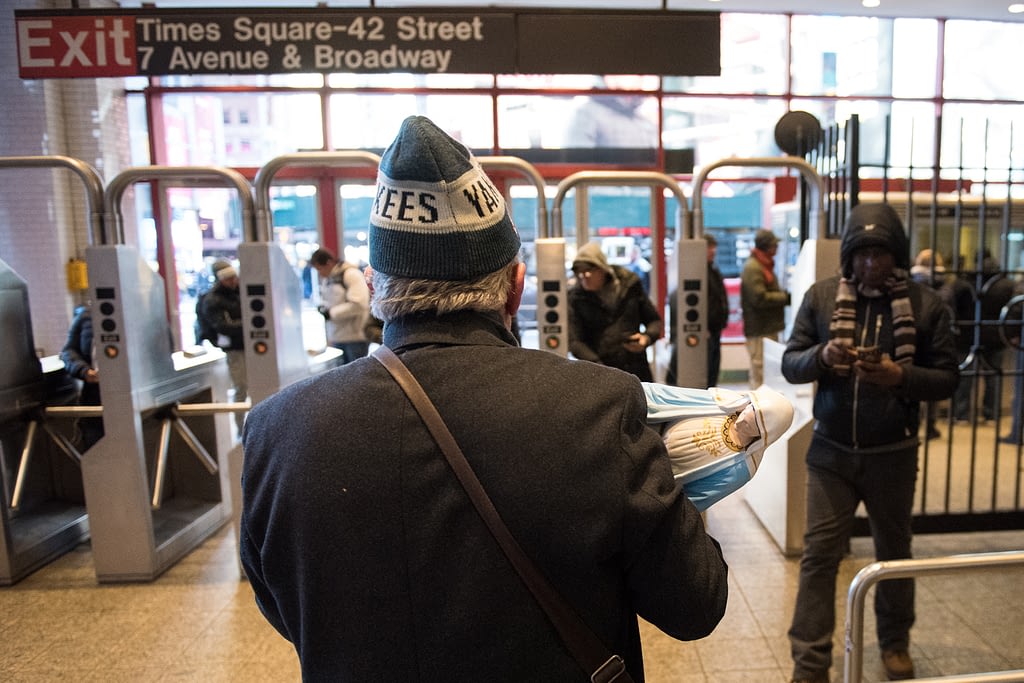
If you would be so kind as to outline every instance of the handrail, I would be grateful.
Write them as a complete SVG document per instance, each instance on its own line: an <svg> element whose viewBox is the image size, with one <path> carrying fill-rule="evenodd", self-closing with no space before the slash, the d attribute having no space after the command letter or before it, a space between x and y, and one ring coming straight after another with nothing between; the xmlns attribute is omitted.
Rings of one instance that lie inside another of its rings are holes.
<svg viewBox="0 0 1024 683"><path fill-rule="evenodd" d="M518 157L510 156L495 156L491 157L476 157L484 169L490 168L512 170L517 170L530 179L538 194L537 218L538 222L538 237L545 238L551 237L550 232L545 190L545 185L543 177L533 165Z"/></svg>
<svg viewBox="0 0 1024 683"><path fill-rule="evenodd" d="M798 169L810 187L814 199L813 210L818 220L810 221L816 232L810 238L823 239L826 233L824 202L826 191L824 180L813 166L800 157L787 156L785 157L754 157L750 158L736 157L724 158L703 167L693 179L693 205L692 216L695 230L699 226L703 231L703 186L712 170L724 167L781 167Z"/></svg>
<svg viewBox="0 0 1024 683"><path fill-rule="evenodd" d="M568 191L578 185L627 186L660 186L670 189L678 200L677 219L677 230L680 235L689 225L687 218L688 202L682 189L674 178L663 173L651 171L581 171L568 176L559 183L552 204L553 237L563 237L561 205ZM582 234L577 234L577 241L580 247L585 241L585 237L581 243ZM662 235L655 235L655 239L660 239Z"/></svg>
<svg viewBox="0 0 1024 683"><path fill-rule="evenodd" d="M149 166L127 168L110 181L103 196L107 222L113 232L112 237L116 240L115 244L125 244L121 202L123 194L128 187L136 183L150 180L163 179L200 183L202 187L212 187L208 182L212 180L236 189L241 206L241 219L244 233L253 233L253 200L251 188L246 178L239 172L231 168L216 166Z"/></svg>
<svg viewBox="0 0 1024 683"><path fill-rule="evenodd" d="M89 225L92 244L102 244L105 239L103 216L101 212L103 205L103 188L102 181L97 170L92 166L76 158L60 155L45 155L41 156L22 156L0 157L0 168L57 167L67 168L75 172L81 179L85 185L86 202L89 215Z"/></svg>
<svg viewBox="0 0 1024 683"><path fill-rule="evenodd" d="M967 554L932 558L881 561L873 562L860 570L853 579L848 592L846 624L846 654L844 668L844 683L858 682L862 680L863 651L864 604L868 590L881 580L928 575L966 572L976 570L989 570L1024 565L1024 551ZM946 683L953 681L966 683L970 681L1024 681L1024 669L962 676L918 680L940 680Z"/></svg>
<svg viewBox="0 0 1024 683"><path fill-rule="evenodd" d="M252 241L272 242L272 217L270 211L270 189L272 181L278 171L289 166L325 166L342 167L365 166L379 167L380 157L372 152L354 150L341 151L299 152L281 155L270 160L259 169L254 179L255 211L255 232Z"/></svg>

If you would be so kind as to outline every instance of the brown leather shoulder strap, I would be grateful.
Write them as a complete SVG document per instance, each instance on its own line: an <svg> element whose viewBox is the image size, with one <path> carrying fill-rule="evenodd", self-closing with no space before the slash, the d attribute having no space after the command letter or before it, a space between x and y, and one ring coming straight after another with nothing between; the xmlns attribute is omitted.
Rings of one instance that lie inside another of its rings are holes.
<svg viewBox="0 0 1024 683"><path fill-rule="evenodd" d="M633 683L619 654L609 654L608 649L546 579L526 554L506 526L435 406L406 366L390 348L381 346L371 355L384 366L407 395L440 448L478 512L520 576L545 611L571 653L595 683Z"/></svg>

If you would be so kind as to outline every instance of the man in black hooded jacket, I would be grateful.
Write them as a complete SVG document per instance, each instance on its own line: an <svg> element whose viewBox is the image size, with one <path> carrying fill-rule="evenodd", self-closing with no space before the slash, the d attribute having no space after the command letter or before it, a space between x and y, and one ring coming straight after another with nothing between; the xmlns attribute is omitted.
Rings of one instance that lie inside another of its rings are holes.
<svg viewBox="0 0 1024 683"><path fill-rule="evenodd" d="M831 659L837 568L847 546L856 509L862 501L869 516L877 560L911 558L911 515L917 471L920 402L951 397L958 380L956 355L948 309L933 290L909 278L909 244L900 218L887 204L862 204L854 208L846 221L840 249L842 275L816 282L807 292L798 313L782 361L782 373L790 383L818 382L813 409L815 420L814 435L807 454L807 524L796 605L789 634L794 665L793 681L827 681ZM876 625L883 666L890 680L914 677L913 664L909 654L909 632L914 620L914 586L912 578L880 582L875 594Z"/></svg>

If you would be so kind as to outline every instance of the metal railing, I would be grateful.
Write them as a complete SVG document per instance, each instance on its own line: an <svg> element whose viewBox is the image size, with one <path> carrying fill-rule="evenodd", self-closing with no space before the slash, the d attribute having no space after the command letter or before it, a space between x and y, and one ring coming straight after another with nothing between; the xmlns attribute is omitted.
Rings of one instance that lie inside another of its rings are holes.
<svg viewBox="0 0 1024 683"><path fill-rule="evenodd" d="M858 683L862 680L864 608L868 590L882 580L1000 569L1011 567L1024 567L1024 551L1000 552L969 554L931 558L882 561L872 563L860 570L853 579L848 592L846 624L846 654L844 666L844 683ZM945 683L966 683L983 681L987 683L1019 682L1024 681L1024 669L1002 671L984 672L915 680L941 681Z"/></svg>

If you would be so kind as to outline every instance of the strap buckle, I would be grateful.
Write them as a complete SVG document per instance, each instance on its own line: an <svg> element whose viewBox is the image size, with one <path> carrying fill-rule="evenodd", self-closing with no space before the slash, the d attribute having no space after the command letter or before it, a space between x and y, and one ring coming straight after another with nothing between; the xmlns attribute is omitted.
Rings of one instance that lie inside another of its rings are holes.
<svg viewBox="0 0 1024 683"><path fill-rule="evenodd" d="M623 659L618 654L614 654L591 674L590 679L593 683L611 683L626 672Z"/></svg>

